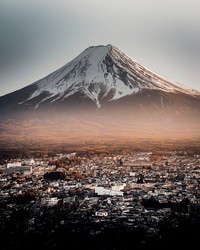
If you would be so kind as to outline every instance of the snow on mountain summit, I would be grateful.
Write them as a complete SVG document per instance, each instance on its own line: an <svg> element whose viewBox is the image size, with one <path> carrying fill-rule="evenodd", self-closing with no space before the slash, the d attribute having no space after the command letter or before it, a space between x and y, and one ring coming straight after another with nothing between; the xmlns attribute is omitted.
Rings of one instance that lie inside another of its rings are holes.
<svg viewBox="0 0 200 250"><path fill-rule="evenodd" d="M99 109L103 100L113 101L129 95L135 94L144 89L155 89L167 92L172 92L174 93L179 92L192 95L200 95L197 91L186 88L174 82L170 81L148 69L135 61L126 55L114 46L110 44L106 46L101 45L99 46L91 46L85 50L73 60L54 72L40 80L32 84L34 86L34 90L28 98L19 104L25 103L37 97L41 97L35 107L38 108L43 103L49 101L51 104L55 102L61 102L70 96L80 92L91 99Z"/></svg>

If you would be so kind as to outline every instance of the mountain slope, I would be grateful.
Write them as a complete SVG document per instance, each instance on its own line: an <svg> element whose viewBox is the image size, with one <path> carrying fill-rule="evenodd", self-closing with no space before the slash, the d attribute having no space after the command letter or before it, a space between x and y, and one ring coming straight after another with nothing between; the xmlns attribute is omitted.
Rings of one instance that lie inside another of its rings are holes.
<svg viewBox="0 0 200 250"><path fill-rule="evenodd" d="M25 96L19 92L21 99L18 98L16 105L28 105L32 106L36 109L46 103L52 104L62 102L69 97L74 95L76 93L81 93L94 102L97 108L100 108L102 103L105 101L113 101L132 94L138 93L144 89L155 90L159 90L172 93L182 93L194 96L200 96L200 92L179 85L162 77L134 61L112 45L103 46L89 47L77 57L69 63L46 77L28 86Z"/></svg>
<svg viewBox="0 0 200 250"><path fill-rule="evenodd" d="M39 125L43 127L42 131L51 131L55 136L62 131L60 123L68 135L71 131L75 131L76 136L80 136L83 130L89 135L97 133L99 135L113 134L113 136L119 135L121 131L127 135L140 129L142 134L148 126L148 131L153 130L155 127L170 130L186 127L190 130L197 128L200 121L200 92L186 87L169 80L148 69L135 61L110 44L106 46L97 46L89 47L73 60L54 72L40 80L31 84L24 88L4 96L0 97L0 130L6 135L7 132L6 127L12 126L11 131L15 129L16 133L23 134L23 124L29 123L31 128L30 131L26 130L31 135L31 131L38 131L35 124ZM18 127L22 128L19 133ZM17 121L17 127L14 121Z"/></svg>
<svg viewBox="0 0 200 250"><path fill-rule="evenodd" d="M35 108L38 108L40 104L50 99L50 103L57 101L61 101L74 94L81 91L88 97L93 100L98 108L101 106L101 101L105 98L111 101L131 94L136 93L143 89L156 89L171 92L178 92L195 95L199 95L198 91L191 90L177 85L162 78L129 58L115 47L111 45L104 46L90 47L87 49L71 62L33 85L37 85L37 89L32 94L24 103L37 97L42 95L46 96L41 101L36 104Z"/></svg>

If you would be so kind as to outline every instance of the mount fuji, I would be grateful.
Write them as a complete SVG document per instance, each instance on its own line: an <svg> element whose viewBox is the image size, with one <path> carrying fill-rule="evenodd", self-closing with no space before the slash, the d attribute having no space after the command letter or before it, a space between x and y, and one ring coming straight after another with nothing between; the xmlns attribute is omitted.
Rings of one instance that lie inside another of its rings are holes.
<svg viewBox="0 0 200 250"><path fill-rule="evenodd" d="M161 128L170 128L170 126L186 125L191 130L200 121L200 92L196 90L183 86L164 77L143 66L126 55L113 45L110 44L106 46L91 46L85 50L73 60L54 72L24 88L4 96L0 97L0 106L1 130L5 134L7 133L6 126L9 127L15 123L21 128L21 133L17 130L19 134L23 134L23 125L32 121L30 127L36 131L36 124L42 126L44 131L54 128L52 133L56 135L59 129L64 133L69 135L73 131L87 131L89 134L97 130L99 134L110 131L121 131L125 130L131 132L137 123L137 127L149 126ZM58 128L58 123L63 125L64 130Z"/></svg>

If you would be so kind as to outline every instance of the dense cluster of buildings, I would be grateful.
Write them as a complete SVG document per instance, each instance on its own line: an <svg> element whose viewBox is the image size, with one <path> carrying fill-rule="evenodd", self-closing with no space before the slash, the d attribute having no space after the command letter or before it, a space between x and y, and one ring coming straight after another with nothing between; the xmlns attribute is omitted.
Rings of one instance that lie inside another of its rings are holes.
<svg viewBox="0 0 200 250"><path fill-rule="evenodd" d="M17 198L29 197L23 200L23 206L32 204L37 210L58 206L62 209L68 208L68 213L73 213L73 219L77 214L77 218L86 216L93 223L99 223L103 222L108 224L121 223L129 227L136 227L141 226L147 229L151 233L155 233L157 229L157 225L161 219L169 213L174 205L186 201L189 210L189 204L199 204L200 194L200 155L196 155L191 157L173 152L170 155L161 157L159 160L152 160L152 153L148 152L134 152L133 154L115 155L108 156L102 155L93 155L89 157L79 156L75 153L69 154L60 154L53 157L46 158L22 159L14 159L0 166L0 200L7 203L6 215L8 219L13 207L21 206L21 200ZM34 221L34 211L31 219ZM58 175L54 173L63 173Z"/></svg>

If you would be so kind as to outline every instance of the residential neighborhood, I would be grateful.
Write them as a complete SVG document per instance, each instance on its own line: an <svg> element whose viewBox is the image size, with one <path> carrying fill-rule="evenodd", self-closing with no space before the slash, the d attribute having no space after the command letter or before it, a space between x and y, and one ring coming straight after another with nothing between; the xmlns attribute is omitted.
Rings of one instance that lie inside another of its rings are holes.
<svg viewBox="0 0 200 250"><path fill-rule="evenodd" d="M57 211L62 214L61 218L56 218L56 223L52 225L54 232L57 227L69 225L75 230L80 230L80 226L88 229L89 235L97 235L105 230L120 225L131 230L141 228L145 231L145 235L148 237L159 235L159 223L174 211L179 211L186 216L188 215L193 206L199 206L200 196L200 155L188 156L182 152L172 152L157 158L150 152L134 152L131 154L113 155L115 154L107 155L102 154L98 155L84 156L74 152L69 154L57 154L54 156L41 158L17 159L8 160L0 166L0 181L1 221L2 225L6 227L6 223L12 220L13 213L26 210L28 214L24 228L27 233L40 230L47 222L43 219L44 214L48 215L53 214Z"/></svg>

